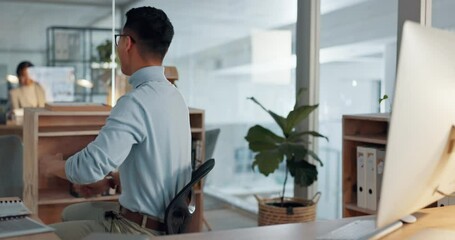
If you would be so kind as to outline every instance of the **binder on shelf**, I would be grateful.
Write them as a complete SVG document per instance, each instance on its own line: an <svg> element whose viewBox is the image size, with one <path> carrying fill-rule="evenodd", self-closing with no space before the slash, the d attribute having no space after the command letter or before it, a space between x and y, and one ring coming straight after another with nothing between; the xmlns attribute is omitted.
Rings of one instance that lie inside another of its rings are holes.
<svg viewBox="0 0 455 240"><path fill-rule="evenodd" d="M357 206L362 208L366 208L367 207L366 190L366 148L361 146L357 146L356 163L357 161Z"/></svg>
<svg viewBox="0 0 455 240"><path fill-rule="evenodd" d="M366 148L366 178L367 198L366 196L367 209L373 210L377 210L378 201L380 196L380 192L382 180L384 165L385 151L382 149L372 148L368 147L370 148Z"/></svg>
<svg viewBox="0 0 455 240"><path fill-rule="evenodd" d="M191 156L192 158L192 166L193 170L197 169L203 162L202 155L202 141L198 139L193 139L192 142Z"/></svg>

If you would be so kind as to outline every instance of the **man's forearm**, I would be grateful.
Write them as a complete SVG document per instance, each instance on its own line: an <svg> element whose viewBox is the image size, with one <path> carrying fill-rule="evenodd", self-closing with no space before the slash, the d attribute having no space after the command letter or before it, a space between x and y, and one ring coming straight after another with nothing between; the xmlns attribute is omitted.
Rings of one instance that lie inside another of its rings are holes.
<svg viewBox="0 0 455 240"><path fill-rule="evenodd" d="M65 169L65 161L58 160L56 161L52 161L51 165L47 167L49 168L44 170L46 171L46 172L53 175L63 179L67 179Z"/></svg>

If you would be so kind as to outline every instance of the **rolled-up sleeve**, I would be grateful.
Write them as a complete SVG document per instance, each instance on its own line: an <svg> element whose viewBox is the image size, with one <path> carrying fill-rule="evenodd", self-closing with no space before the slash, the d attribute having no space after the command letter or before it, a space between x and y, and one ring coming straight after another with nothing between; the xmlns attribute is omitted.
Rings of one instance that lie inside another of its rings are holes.
<svg viewBox="0 0 455 240"><path fill-rule="evenodd" d="M99 181L105 177L110 172L116 169L121 165L128 155L133 145L141 142L145 139L144 130L144 113L140 104L132 96L126 95L119 100L117 104L112 110L110 115L107 120L105 125L100 131L96 139L83 149L69 158L65 165L66 175L69 181L79 184L87 184Z"/></svg>

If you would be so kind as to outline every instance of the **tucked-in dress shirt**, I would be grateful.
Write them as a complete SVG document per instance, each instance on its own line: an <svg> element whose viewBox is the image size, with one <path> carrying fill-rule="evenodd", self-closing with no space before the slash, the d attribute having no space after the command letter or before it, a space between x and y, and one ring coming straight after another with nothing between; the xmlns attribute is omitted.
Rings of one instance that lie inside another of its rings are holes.
<svg viewBox="0 0 455 240"><path fill-rule="evenodd" d="M129 82L133 86L133 90L122 97L118 101L96 139L85 148L68 159L65 168L67 177L71 182L79 184L87 184L101 180L110 172L118 168L120 173L120 179L122 191L119 201L122 206L130 210L157 217L163 219L165 208L175 196L191 179L191 137L188 108L179 92L164 76L164 67L153 66L143 68L137 71L130 77Z"/></svg>

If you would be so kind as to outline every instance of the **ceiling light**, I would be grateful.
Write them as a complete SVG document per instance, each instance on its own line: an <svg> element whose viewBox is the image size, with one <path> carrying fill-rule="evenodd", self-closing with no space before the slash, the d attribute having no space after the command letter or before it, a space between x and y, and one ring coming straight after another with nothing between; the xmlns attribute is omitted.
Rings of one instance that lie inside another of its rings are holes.
<svg viewBox="0 0 455 240"><path fill-rule="evenodd" d="M85 88L93 88L93 83L91 81L84 79L79 79L75 82L80 86L81 86Z"/></svg>
<svg viewBox="0 0 455 240"><path fill-rule="evenodd" d="M19 80L17 76L13 75L7 75L6 78L7 81L13 84L18 84L19 82Z"/></svg>

